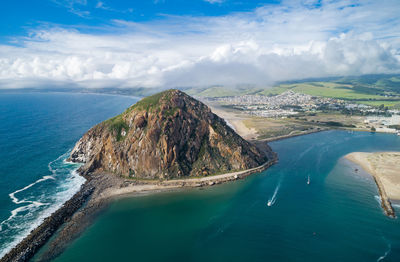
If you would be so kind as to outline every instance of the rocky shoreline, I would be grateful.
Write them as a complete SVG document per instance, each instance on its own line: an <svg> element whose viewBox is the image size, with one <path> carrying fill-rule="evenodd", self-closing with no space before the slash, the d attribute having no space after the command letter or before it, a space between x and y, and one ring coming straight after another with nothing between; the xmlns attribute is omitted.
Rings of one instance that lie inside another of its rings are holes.
<svg viewBox="0 0 400 262"><path fill-rule="evenodd" d="M41 225L30 233L27 237L3 257L0 260L0 262L23 261L27 261L34 257L38 250L46 244L52 236L57 235L49 244L49 248L36 259L39 261L49 261L62 253L70 242L79 236L82 231L91 223L94 217L106 207L111 200L124 195L145 194L164 191L175 190L182 188L211 186L244 178L254 173L258 173L263 171L278 161L276 153L268 151L269 160L262 165L251 169L219 175L210 176L199 178L181 179L177 179L161 181L153 181L135 180L123 178L113 175L107 175L100 173L85 174L80 172L87 179L79 191L59 209L43 221ZM259 143L258 146L262 147L264 143Z"/></svg>
<svg viewBox="0 0 400 262"><path fill-rule="evenodd" d="M396 216L395 212L387 195L382 184L379 179L380 178L374 177L374 180L376 184L380 195L381 201L381 206L387 216L392 218L396 218Z"/></svg>

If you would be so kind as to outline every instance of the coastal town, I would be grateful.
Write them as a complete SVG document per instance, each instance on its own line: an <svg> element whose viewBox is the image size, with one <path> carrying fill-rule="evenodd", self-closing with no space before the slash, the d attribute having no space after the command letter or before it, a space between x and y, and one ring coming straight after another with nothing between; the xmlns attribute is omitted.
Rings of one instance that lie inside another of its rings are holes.
<svg viewBox="0 0 400 262"><path fill-rule="evenodd" d="M311 117L320 114L326 114L342 116L357 116L359 123L358 127L369 129L373 131L400 134L400 110L396 109L391 109L383 106L375 107L347 100L324 97L314 96L291 91L290 90L280 94L267 96L265 95L254 95L232 96L212 98L200 98L207 104L217 104L224 108L229 108L245 115L264 118L277 119L298 118Z"/></svg>

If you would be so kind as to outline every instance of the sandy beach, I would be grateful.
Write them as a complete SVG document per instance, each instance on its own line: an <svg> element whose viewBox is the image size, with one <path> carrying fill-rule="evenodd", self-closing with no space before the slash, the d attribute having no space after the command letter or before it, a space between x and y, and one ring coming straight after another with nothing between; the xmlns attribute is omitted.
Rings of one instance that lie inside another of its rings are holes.
<svg viewBox="0 0 400 262"><path fill-rule="evenodd" d="M386 213L390 211L385 209L391 209L393 210L390 204L390 200L400 200L400 152L378 152L374 153L358 152L347 154L345 158L357 164L361 167L367 172L372 175L377 185L381 195L382 203ZM386 200L390 206L384 206Z"/></svg>
<svg viewBox="0 0 400 262"><path fill-rule="evenodd" d="M214 113L225 120L228 124L229 125L233 126L233 129L242 137L247 140L253 140L257 138L258 134L257 135L257 130L254 128L249 128L244 124L243 120L247 119L243 117L242 117L238 114L214 107L209 105L213 113Z"/></svg>
<svg viewBox="0 0 400 262"><path fill-rule="evenodd" d="M261 172L276 162L276 158L273 159L258 167L242 171L210 176L198 178L180 179L161 181L140 181L121 179L115 179L114 183L111 187L106 188L99 193L98 199L105 199L112 198L117 196L134 194L137 193L156 192L169 190L186 187L197 187L210 186L226 182L244 178L254 173Z"/></svg>

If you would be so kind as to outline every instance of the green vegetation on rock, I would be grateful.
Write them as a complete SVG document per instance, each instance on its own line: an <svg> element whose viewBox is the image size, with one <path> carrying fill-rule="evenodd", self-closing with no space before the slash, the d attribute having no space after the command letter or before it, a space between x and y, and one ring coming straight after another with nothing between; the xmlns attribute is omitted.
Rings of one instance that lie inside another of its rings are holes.
<svg viewBox="0 0 400 262"><path fill-rule="evenodd" d="M134 109L141 110L151 111L155 108L157 108L160 102L160 99L166 94L168 94L169 90L162 92L143 98L134 105L132 107L128 108L127 112L128 112Z"/></svg>
<svg viewBox="0 0 400 262"><path fill-rule="evenodd" d="M109 128L109 130L115 134L116 138L117 141L121 141L124 137L123 135L122 137L122 132L124 129L127 134L129 130L129 127L125 121L123 119L121 114L110 119L105 121L105 124L107 124Z"/></svg>

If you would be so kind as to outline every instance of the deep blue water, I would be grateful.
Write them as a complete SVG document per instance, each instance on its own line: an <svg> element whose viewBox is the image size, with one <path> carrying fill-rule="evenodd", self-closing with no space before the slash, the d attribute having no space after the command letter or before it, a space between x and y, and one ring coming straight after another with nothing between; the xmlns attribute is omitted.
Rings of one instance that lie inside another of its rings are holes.
<svg viewBox="0 0 400 262"><path fill-rule="evenodd" d="M262 173L253 175L243 180L207 188L164 193L120 199L112 204L108 210L95 221L56 261L327 261L400 261L400 226L399 219L391 219L385 216L376 197L378 193L375 184L369 175L361 171L355 174L355 166L341 157L353 151L369 151L400 150L400 137L387 134L373 134L365 132L329 131L279 141L271 143L272 147L279 155L279 163ZM273 195L276 191L275 200L271 206L266 205ZM310 176L310 185L306 184Z"/></svg>
<svg viewBox="0 0 400 262"><path fill-rule="evenodd" d="M121 112L136 101L136 98L130 97L84 94L31 93L33 94L0 94L0 257L39 223L46 216L55 210L78 190L80 185L84 180L73 172L78 166L64 161L75 143L90 127Z"/></svg>

